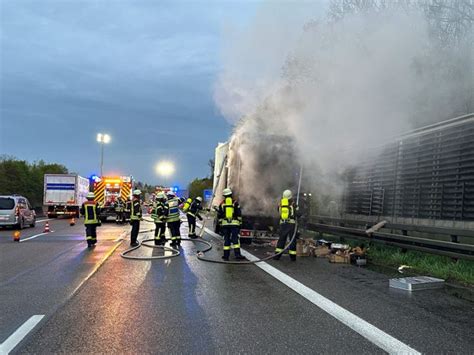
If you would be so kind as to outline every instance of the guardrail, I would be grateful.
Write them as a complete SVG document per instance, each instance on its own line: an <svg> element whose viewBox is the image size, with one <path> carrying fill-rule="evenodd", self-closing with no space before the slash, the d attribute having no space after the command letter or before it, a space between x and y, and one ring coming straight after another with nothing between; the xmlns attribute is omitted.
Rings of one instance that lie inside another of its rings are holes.
<svg viewBox="0 0 474 355"><path fill-rule="evenodd" d="M402 235L408 235L409 232L415 232L431 234L446 235L450 236L452 242L457 243L459 242L458 237L474 238L474 230L470 229L461 229L429 226L410 224L395 223L387 222L384 227L385 230L397 230L401 231ZM361 219L346 219L334 217L318 215L310 216L309 220L314 222L321 223L331 222L340 226L349 225L356 225L363 226L368 228L378 222Z"/></svg>
<svg viewBox="0 0 474 355"><path fill-rule="evenodd" d="M474 237L474 231L468 230L456 230L445 228L440 228L425 226L407 225L393 224L387 223L383 229L402 230L403 234L376 232L368 234L366 231L368 227L374 224L366 221L358 220L346 220L332 217L318 216L312 216L305 228L317 232L333 234L338 236L357 239L399 247L403 249L411 249L450 257L454 258L474 260L474 245L470 244L465 244L454 241L444 241L412 236L407 235L409 231L414 231L435 234L449 234L453 240L453 236L457 236L470 237ZM345 226L350 224L361 225L365 225L364 229ZM341 225L332 225L326 222L337 223Z"/></svg>

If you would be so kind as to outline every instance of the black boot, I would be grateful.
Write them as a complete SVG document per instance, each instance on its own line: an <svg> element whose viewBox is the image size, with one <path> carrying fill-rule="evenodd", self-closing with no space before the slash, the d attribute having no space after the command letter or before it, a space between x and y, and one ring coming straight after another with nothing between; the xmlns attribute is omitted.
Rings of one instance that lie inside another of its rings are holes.
<svg viewBox="0 0 474 355"><path fill-rule="evenodd" d="M290 254L290 260L292 261L296 261L296 255L294 255Z"/></svg>
<svg viewBox="0 0 474 355"><path fill-rule="evenodd" d="M281 256L281 254L277 255L276 254L273 258L273 260L280 260Z"/></svg>
<svg viewBox="0 0 474 355"><path fill-rule="evenodd" d="M246 260L246 258L245 257L241 255L240 250L241 249L234 249L235 257L236 260Z"/></svg>
<svg viewBox="0 0 474 355"><path fill-rule="evenodd" d="M222 258L224 261L229 261L230 251L231 250L224 250L224 256L223 254Z"/></svg>

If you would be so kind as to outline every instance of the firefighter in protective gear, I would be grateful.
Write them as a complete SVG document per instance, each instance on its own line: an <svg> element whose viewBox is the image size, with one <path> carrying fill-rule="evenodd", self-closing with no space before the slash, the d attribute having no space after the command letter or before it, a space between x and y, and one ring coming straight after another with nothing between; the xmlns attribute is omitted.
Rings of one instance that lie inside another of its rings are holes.
<svg viewBox="0 0 474 355"><path fill-rule="evenodd" d="M179 198L172 192L168 194L168 200L166 204L167 208L167 215L166 219L167 225L170 231L171 239L171 246L179 246L181 242L180 229L180 223L181 225L180 216L180 212L179 208L180 202Z"/></svg>
<svg viewBox="0 0 474 355"><path fill-rule="evenodd" d="M132 227L131 232L131 246L134 247L139 245L137 241L140 228L140 222L142 219L142 214L140 198L141 192L140 190L133 190L133 197L131 203L130 219L130 223Z"/></svg>
<svg viewBox="0 0 474 355"><path fill-rule="evenodd" d="M124 219L124 222L130 220L131 206L132 201L131 203L130 197L125 203L124 206L124 211L123 215Z"/></svg>
<svg viewBox="0 0 474 355"><path fill-rule="evenodd" d="M189 230L189 238L193 239L197 239L196 232L196 218L197 218L202 221L203 219L199 212L203 209L202 204L202 198L200 197L196 197L191 203L188 209L186 214L188 222Z"/></svg>
<svg viewBox="0 0 474 355"><path fill-rule="evenodd" d="M285 190L282 195L278 209L280 216L280 224L279 239L275 251L276 255L284 250L287 237L291 240L296 232L296 212L297 208L294 203L292 198L292 194L290 190ZM288 252L292 261L296 261L296 238L294 238L289 247ZM279 260L282 254L273 256L275 260Z"/></svg>
<svg viewBox="0 0 474 355"><path fill-rule="evenodd" d="M123 201L119 198L115 209L116 215L116 223L122 224L123 222L124 224L124 206L125 208Z"/></svg>
<svg viewBox="0 0 474 355"><path fill-rule="evenodd" d="M161 192L157 194L155 203L152 210L151 216L154 221L155 225L154 241L155 245L164 245L166 242L165 232L166 230L166 218L168 214L168 207L166 203L167 199L165 193Z"/></svg>
<svg viewBox="0 0 474 355"><path fill-rule="evenodd" d="M86 230L86 240L89 248L96 244L97 240L97 236L96 229L100 225L100 221L98 217L99 211L98 204L94 201L95 197L94 192L89 192L86 197L88 199L82 205L80 209L80 213L84 216L84 223Z"/></svg>
<svg viewBox="0 0 474 355"><path fill-rule="evenodd" d="M241 213L241 209L237 201L233 199L231 190L228 188L223 191L224 199L220 205L218 211L218 217L220 224L220 229L224 237L224 254L221 259L228 261L229 259L231 249L233 249L235 254L235 258L239 260L245 259L241 254L240 247L239 232L242 220Z"/></svg>

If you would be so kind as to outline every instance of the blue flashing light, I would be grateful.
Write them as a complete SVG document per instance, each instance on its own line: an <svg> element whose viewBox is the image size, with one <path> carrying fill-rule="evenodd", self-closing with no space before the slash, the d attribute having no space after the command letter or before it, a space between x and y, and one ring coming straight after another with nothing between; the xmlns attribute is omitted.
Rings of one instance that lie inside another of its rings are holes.
<svg viewBox="0 0 474 355"><path fill-rule="evenodd" d="M95 174L94 174L90 176L89 179L91 181L97 182L101 180L100 177Z"/></svg>

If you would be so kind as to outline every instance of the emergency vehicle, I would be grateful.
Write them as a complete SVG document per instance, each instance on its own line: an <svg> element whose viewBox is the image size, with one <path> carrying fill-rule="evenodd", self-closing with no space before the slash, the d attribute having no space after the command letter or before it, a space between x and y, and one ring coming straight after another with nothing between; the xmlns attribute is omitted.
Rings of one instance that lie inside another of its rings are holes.
<svg viewBox="0 0 474 355"><path fill-rule="evenodd" d="M124 209L126 202L130 200L132 196L133 180L131 176L106 176L108 177L97 178L93 185L93 191L95 194L95 200L98 204L100 208L99 219L103 222L107 220L110 216L117 220L117 214L120 213L120 208Z"/></svg>

